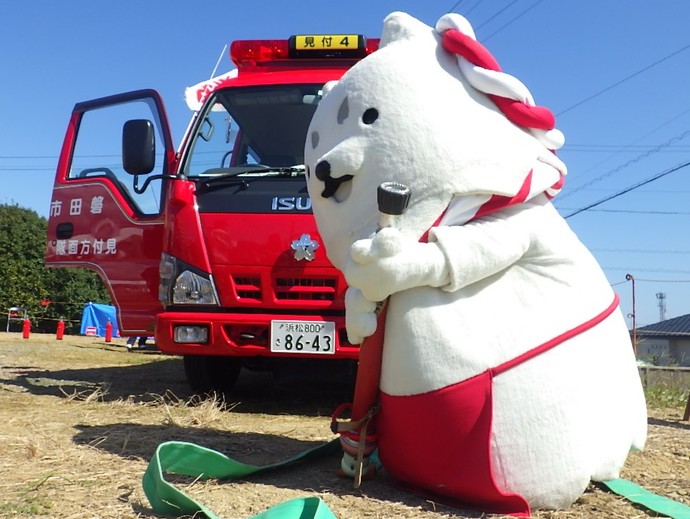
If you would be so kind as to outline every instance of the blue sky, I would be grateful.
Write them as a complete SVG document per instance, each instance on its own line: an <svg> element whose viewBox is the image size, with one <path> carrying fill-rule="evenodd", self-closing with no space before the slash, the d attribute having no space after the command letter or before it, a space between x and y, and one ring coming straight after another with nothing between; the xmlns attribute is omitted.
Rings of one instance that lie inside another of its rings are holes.
<svg viewBox="0 0 690 519"><path fill-rule="evenodd" d="M235 39L284 38L296 33L359 33L378 38L385 15L396 10L406 11L430 25L450 9L468 16L479 38L499 60L504 71L523 80L539 104L549 107L557 116L557 125L566 135L566 145L558 154L570 168L566 186L554 203L564 217L609 197L613 199L567 218L569 223L598 259L609 280L621 296L624 314L632 314L632 284L624 279L628 272L635 277L637 326L658 322L660 315L658 293L665 293L666 319L690 313L690 203L690 167L681 167L690 160L690 40L687 29L690 1L584 0L576 3L553 0L415 0L350 0L346 2L311 1L291 2L277 1L249 2L210 0L200 3L169 0L65 1L36 0L28 2L1 2L0 11L3 26L0 39L0 203L15 203L47 216L55 166L71 109L76 102L134 89L155 88L165 99L174 141L179 141L191 116L182 99L185 87L208 78L225 44ZM232 68L226 52L217 72ZM615 198L620 192L648 180L647 184Z"/></svg>

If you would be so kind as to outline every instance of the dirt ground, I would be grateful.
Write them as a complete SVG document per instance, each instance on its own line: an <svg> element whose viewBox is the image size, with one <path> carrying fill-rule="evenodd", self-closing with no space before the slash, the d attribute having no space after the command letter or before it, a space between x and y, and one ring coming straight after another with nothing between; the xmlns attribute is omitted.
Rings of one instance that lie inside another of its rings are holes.
<svg viewBox="0 0 690 519"><path fill-rule="evenodd" d="M141 478L157 446L164 441L178 440L194 442L222 452L235 459L258 465L279 461L332 438L328 418L337 404L350 399L347 387L322 377L299 386L295 381L275 382L268 373L244 373L225 408L213 399L202 401L192 394L185 383L181 359L147 351L127 352L122 339L106 344L99 338L67 337L61 341L34 333L28 340L15 333L0 333L0 517L111 518L155 517L142 490ZM351 481L337 477L338 453L279 471L259 474L239 482L180 481L181 488L223 518L248 518L280 502L297 497L321 496L338 518L412 518L429 519L479 517L483 515L456 509L401 491L383 472L355 491ZM690 423L681 421L683 407L676 402L672 408L650 408L648 445L644 453L631 453L622 476L652 491L690 506ZM567 511L535 511L534 517L564 519L589 517L644 518L653 515L594 485Z"/></svg>

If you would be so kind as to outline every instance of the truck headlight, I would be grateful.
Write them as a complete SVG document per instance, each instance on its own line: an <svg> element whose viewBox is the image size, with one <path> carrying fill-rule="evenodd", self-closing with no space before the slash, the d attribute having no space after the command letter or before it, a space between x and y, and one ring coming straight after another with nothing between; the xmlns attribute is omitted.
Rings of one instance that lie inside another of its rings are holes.
<svg viewBox="0 0 690 519"><path fill-rule="evenodd" d="M186 270L177 276L173 289L173 304L192 304L213 305L217 304L216 298L211 280L203 277L189 270Z"/></svg>
<svg viewBox="0 0 690 519"><path fill-rule="evenodd" d="M159 287L159 299L163 305L218 305L218 299L211 275L189 265L166 253L162 253L159 269L160 282Z"/></svg>

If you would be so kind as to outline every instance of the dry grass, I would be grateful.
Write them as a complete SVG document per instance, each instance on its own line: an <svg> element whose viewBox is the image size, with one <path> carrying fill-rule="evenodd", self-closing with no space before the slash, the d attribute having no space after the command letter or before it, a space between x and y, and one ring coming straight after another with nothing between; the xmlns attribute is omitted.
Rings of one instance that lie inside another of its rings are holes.
<svg viewBox="0 0 690 519"><path fill-rule="evenodd" d="M154 518L141 487L141 477L156 447L164 441L177 440L196 442L252 464L262 464L281 460L333 437L328 429L330 411L347 396L327 385L306 387L278 386L262 374L243 374L231 402L216 396L201 400L190 393L185 383L180 359L147 353L127 353L124 344L106 344L97 338L67 337L61 343L48 336L22 340L18 334L0 334L0 517L111 518ZM288 499L310 495L321 496L338 517L439 519L482 516L448 507L398 490L384 474L354 490L350 481L339 479L335 473L339 457L332 456L287 470L262 474L239 482L179 480L185 490L224 518L246 518ZM651 409L648 449L631 455L623 476L653 491L690 505L690 424L681 421L682 407ZM545 519L571 519L585 517L642 518L650 515L619 498L594 486L568 511L537 511L535 517Z"/></svg>

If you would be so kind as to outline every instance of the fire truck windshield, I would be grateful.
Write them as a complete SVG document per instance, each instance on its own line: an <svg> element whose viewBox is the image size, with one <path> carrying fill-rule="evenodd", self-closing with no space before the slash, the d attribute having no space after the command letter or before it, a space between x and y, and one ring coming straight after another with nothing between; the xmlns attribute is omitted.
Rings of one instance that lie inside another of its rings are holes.
<svg viewBox="0 0 690 519"><path fill-rule="evenodd" d="M303 152L306 132L321 94L322 84L303 85L276 85L226 88L216 92L199 118L188 154L184 159L183 172L188 178L241 176L261 176L269 174L294 174L303 172Z"/></svg>

